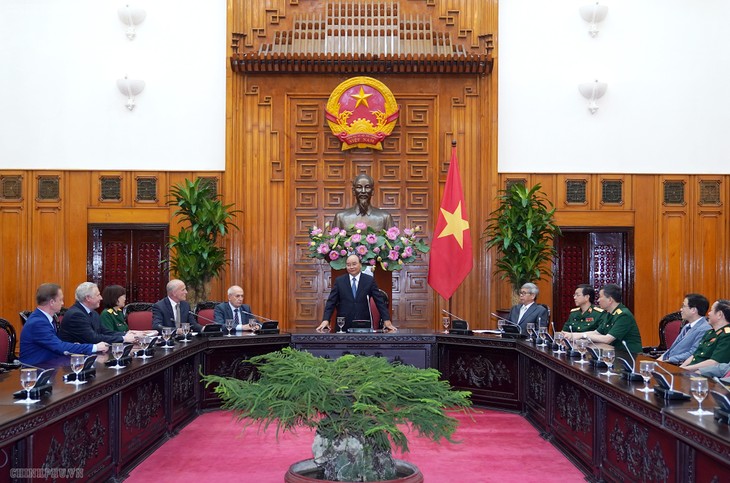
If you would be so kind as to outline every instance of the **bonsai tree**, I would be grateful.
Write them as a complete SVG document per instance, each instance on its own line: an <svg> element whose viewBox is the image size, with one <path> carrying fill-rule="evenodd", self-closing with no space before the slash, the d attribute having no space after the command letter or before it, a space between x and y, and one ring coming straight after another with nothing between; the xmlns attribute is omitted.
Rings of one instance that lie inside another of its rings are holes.
<svg viewBox="0 0 730 483"><path fill-rule="evenodd" d="M208 183L199 178L192 182L186 179L183 183L175 185L171 188L169 204L179 207L173 216L180 217L178 222L182 225L178 234L170 237L169 247L171 251L170 268L184 282L191 293L189 299L192 305L208 298L210 280L220 275L228 261L225 257L225 250L219 242L232 228L238 228L231 222L237 211L230 211L231 205L224 205Z"/></svg>
<svg viewBox="0 0 730 483"><path fill-rule="evenodd" d="M498 255L495 274L499 274L502 280L508 279L511 285L514 299L523 283L536 281L551 274L551 264L557 253L552 243L555 237L561 234L560 228L555 224L554 217L555 208L544 196L539 183L529 189L521 183L511 184L508 189L500 191L498 199L500 203L499 207L491 213L484 235L487 239L486 249L496 248Z"/></svg>
<svg viewBox="0 0 730 483"><path fill-rule="evenodd" d="M289 348L255 357L250 360L261 376L257 381L236 379L210 375L203 378L207 385L216 384L215 391L222 399L223 408L235 411L239 421L245 419L247 425L257 424L265 429L275 423L278 431L292 431L301 426L316 429L316 436L313 445L314 463L321 468L325 481L378 481L396 478L395 462L391 453L392 445L404 452L408 450L407 437L397 425L402 424L435 441L444 439L454 442L451 438L457 426L457 420L445 414L446 408L460 408L465 411L471 404L469 391L452 391L447 382L439 380L439 372L434 369L420 369L398 363L390 364L385 358L347 355L331 361Z"/></svg>

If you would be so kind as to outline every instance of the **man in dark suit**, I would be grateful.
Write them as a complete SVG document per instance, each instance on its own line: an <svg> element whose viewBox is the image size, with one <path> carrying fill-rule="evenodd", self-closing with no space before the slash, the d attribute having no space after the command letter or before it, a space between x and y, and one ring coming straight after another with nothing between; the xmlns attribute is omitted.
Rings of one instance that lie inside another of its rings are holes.
<svg viewBox="0 0 730 483"><path fill-rule="evenodd" d="M251 309L249 305L243 303L244 297L243 289L239 286L234 285L229 288L227 292L228 296L228 302L224 302L217 305L214 310L214 323L221 325L225 325L225 320L232 319L237 330L251 330L249 324L249 316ZM242 325L242 328L237 328Z"/></svg>
<svg viewBox="0 0 730 483"><path fill-rule="evenodd" d="M527 336L527 323L533 323L536 331L541 326L547 326L548 322L548 313L545 307L535 302L539 293L538 287L532 283L525 283L521 288L519 292L519 299L520 303L512 307L509 317L510 321L520 326L521 333Z"/></svg>
<svg viewBox="0 0 730 483"><path fill-rule="evenodd" d="M100 342L105 342L109 344L120 342L133 342L136 336L134 332L130 331L126 333L113 331L101 325L100 317L96 310L100 305L102 298L97 285L91 282L83 282L77 288L75 294L76 302L64 315L58 336L65 341L92 344Z"/></svg>
<svg viewBox="0 0 730 483"><path fill-rule="evenodd" d="M186 301L187 291L185 283L177 278L169 281L166 287L167 293L167 297L155 303L152 307L153 320L152 321L152 329L161 331L163 327L176 327L178 334L182 333L181 324L186 322L190 324L191 331L202 331L202 326L196 320L190 309L190 304Z"/></svg>
<svg viewBox="0 0 730 483"><path fill-rule="evenodd" d="M343 330L347 330L353 320L370 320L370 310L368 296L374 299L378 310L384 322L384 331L394 331L398 330L392 324L386 303L373 277L362 273L362 264L357 254L349 255L346 261L346 267L348 274L337 277L326 303L322 323L315 329L320 332L329 330L329 320L336 307L338 317L345 317L345 325Z"/></svg>
<svg viewBox="0 0 730 483"><path fill-rule="evenodd" d="M63 307L63 293L59 285L47 283L41 285L36 292L37 309L33 311L24 325L21 333L19 358L22 363L32 365L44 364L57 358L73 353L90 355L96 352L107 352L109 345L103 341L96 344L84 344L65 342L58 338L53 320L53 316Z"/></svg>

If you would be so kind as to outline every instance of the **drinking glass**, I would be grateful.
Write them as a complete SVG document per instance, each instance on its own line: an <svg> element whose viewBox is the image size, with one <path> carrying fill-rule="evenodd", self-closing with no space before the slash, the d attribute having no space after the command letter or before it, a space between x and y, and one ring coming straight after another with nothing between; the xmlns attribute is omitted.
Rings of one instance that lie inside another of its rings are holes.
<svg viewBox="0 0 730 483"><path fill-rule="evenodd" d="M615 357L615 350L613 349L606 348L601 350L601 360L606 363L607 367L606 372L600 373L600 375L611 376L615 376L619 374L612 372L613 364Z"/></svg>
<svg viewBox="0 0 730 483"><path fill-rule="evenodd" d="M449 333L448 328L450 324L450 318L447 316L443 316L442 319L442 324L444 328L443 334L444 333Z"/></svg>
<svg viewBox="0 0 730 483"><path fill-rule="evenodd" d="M261 328L261 325L258 320L254 319L249 320L249 324L252 330L252 335L256 335L257 331Z"/></svg>
<svg viewBox="0 0 730 483"><path fill-rule="evenodd" d="M20 400L16 403L28 405L34 404L40 401L31 399L30 392L33 387L34 386L38 376L36 368L21 368L20 373L20 379L22 388L26 390L27 394L26 399Z"/></svg>
<svg viewBox="0 0 730 483"><path fill-rule="evenodd" d="M640 373L645 383L645 387L637 390L647 393L654 392L654 389L649 387L649 381L651 377L651 373L655 370L655 361L640 361Z"/></svg>
<svg viewBox="0 0 730 483"><path fill-rule="evenodd" d="M170 340L175 329L171 327L163 327L162 330L162 336L165 343L163 347L165 348L163 349L170 349L173 347L167 343Z"/></svg>
<svg viewBox="0 0 730 483"><path fill-rule="evenodd" d="M231 331L234 327L234 323L233 319L225 319L225 326L228 332L229 333L225 335L228 337L232 337Z"/></svg>
<svg viewBox="0 0 730 483"><path fill-rule="evenodd" d="M70 383L76 385L85 384L87 381L79 381L79 375L83 367L86 356L82 354L71 354L70 359L71 370L75 373L76 377L74 381L70 381Z"/></svg>
<svg viewBox="0 0 730 483"><path fill-rule="evenodd" d="M533 341L532 332L533 332L535 328L535 324L533 323L527 323L526 325L526 329L529 341L531 342Z"/></svg>
<svg viewBox="0 0 730 483"><path fill-rule="evenodd" d="M337 333L344 333L343 328L345 324L345 317L337 317L336 320L336 324L337 322L338 329Z"/></svg>
<svg viewBox="0 0 730 483"><path fill-rule="evenodd" d="M555 332L554 336L555 344L557 345L557 349L554 349L553 352L556 353L560 354L565 352L562 343L565 337L564 333L560 331L561 332Z"/></svg>
<svg viewBox="0 0 730 483"><path fill-rule="evenodd" d="M113 343L111 350L112 356L115 360L115 364L109 368L116 369L121 369L125 367L121 365L120 366L119 361L124 351L124 343Z"/></svg>
<svg viewBox="0 0 730 483"><path fill-rule="evenodd" d="M695 376L691 378L691 392L693 396L698 402L698 409L693 411L687 411L691 414L698 416L713 415L713 412L703 410L701 405L703 400L705 399L708 393L708 380L704 377Z"/></svg>
<svg viewBox="0 0 730 483"><path fill-rule="evenodd" d="M499 319L497 322L497 326L499 331L502 333L504 333L504 329L505 323L503 320Z"/></svg>
<svg viewBox="0 0 730 483"><path fill-rule="evenodd" d="M540 343L535 347L545 347L547 346L546 342L547 334L547 327L542 326L538 328L538 336L540 340Z"/></svg>
<svg viewBox="0 0 730 483"><path fill-rule="evenodd" d="M590 363L583 358L587 350L588 343L590 342L586 339L576 339L575 342L575 347L577 351L578 351L580 355L580 359L576 362L580 364L585 364Z"/></svg>
<svg viewBox="0 0 730 483"><path fill-rule="evenodd" d="M187 343L189 341L188 336L190 332L190 323L182 323L181 326L182 332L184 336L183 342Z"/></svg>
<svg viewBox="0 0 730 483"><path fill-rule="evenodd" d="M142 355L138 357L145 359L152 357L146 354L146 352L151 342L151 337L147 336L143 336L140 340L140 346L142 350Z"/></svg>

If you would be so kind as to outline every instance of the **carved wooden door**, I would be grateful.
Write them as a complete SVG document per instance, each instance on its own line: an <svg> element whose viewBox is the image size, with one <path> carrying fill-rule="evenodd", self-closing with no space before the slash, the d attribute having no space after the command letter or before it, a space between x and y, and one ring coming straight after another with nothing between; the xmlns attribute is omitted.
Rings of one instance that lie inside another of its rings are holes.
<svg viewBox="0 0 730 483"><path fill-rule="evenodd" d="M89 229L87 268L88 279L99 285L102 290L105 286L114 284L124 286L127 291L127 302L155 302L164 296L168 276L166 268L160 262L168 257L166 244L168 239L168 230L167 226L151 225L117 226L111 225L91 225Z"/></svg>
<svg viewBox="0 0 730 483"><path fill-rule="evenodd" d="M610 283L618 284L622 289L623 303L633 311L633 286L634 282L633 257L633 232L629 229L622 231L615 229L611 231L596 231L563 229L563 236L557 238L555 245L558 252L553 279L553 303L552 318L557 329L561 329L571 309L575 307L572 297L578 284L588 283L598 291L601 286Z"/></svg>

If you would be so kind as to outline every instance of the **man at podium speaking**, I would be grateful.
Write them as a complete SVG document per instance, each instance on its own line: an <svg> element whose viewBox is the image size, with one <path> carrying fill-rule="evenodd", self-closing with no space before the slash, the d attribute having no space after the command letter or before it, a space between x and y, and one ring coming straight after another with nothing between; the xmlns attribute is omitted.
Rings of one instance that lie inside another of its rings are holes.
<svg viewBox="0 0 730 483"><path fill-rule="evenodd" d="M374 299L377 308L384 322L383 327L386 332L398 330L392 324L386 303L373 277L362 272L362 264L357 254L351 254L346 261L346 267L347 273L336 278L326 303L322 323L315 329L320 332L329 330L329 320L336 308L338 317L345 317L345 331L349 328L353 320L371 320L371 314L369 304L369 298Z"/></svg>

